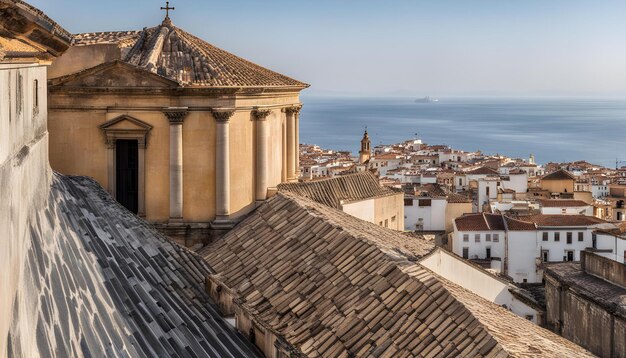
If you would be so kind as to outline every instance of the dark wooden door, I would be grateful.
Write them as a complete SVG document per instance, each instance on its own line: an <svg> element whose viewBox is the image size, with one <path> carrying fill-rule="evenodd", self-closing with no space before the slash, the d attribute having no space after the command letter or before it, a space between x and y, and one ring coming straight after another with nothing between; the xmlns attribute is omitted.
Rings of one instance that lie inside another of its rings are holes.
<svg viewBox="0 0 626 358"><path fill-rule="evenodd" d="M116 140L116 200L136 215L138 211L138 142L135 140Z"/></svg>

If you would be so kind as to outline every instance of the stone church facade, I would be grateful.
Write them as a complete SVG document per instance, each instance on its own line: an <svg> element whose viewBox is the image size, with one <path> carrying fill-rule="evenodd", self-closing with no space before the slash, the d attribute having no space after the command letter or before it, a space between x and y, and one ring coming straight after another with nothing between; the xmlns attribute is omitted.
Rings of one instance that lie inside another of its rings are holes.
<svg viewBox="0 0 626 358"><path fill-rule="evenodd" d="M176 27L167 16L160 26L137 31L80 34L73 37L73 46L50 67L49 105L50 159L52 168L64 174L92 176L124 206L176 237L204 235L210 231L227 229L272 193L279 183L298 180L298 124L300 107L299 92L308 85L264 68L219 49Z"/></svg>

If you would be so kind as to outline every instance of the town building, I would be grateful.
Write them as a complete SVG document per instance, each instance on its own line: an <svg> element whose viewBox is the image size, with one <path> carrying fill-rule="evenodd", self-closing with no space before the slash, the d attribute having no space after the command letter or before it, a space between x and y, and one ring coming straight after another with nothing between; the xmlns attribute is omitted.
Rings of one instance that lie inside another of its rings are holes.
<svg viewBox="0 0 626 358"><path fill-rule="evenodd" d="M405 231L411 231L450 232L453 227L453 223L454 219L466 213L472 213L472 200L468 197L460 194L445 191L439 184L426 184L425 185L414 187L409 187L405 193L404 201Z"/></svg>
<svg viewBox="0 0 626 358"><path fill-rule="evenodd" d="M230 228L244 215L250 212L281 182L296 181L299 175L298 136L300 103L299 94L308 85L264 68L217 48L174 25L167 15L161 24L139 31L98 32L75 35L70 49L54 63L50 70L50 156L53 169L65 174L91 176L128 209L151 222L173 237L206 241L211 233Z"/></svg>
<svg viewBox="0 0 626 358"><path fill-rule="evenodd" d="M380 185L375 175L370 172L363 172L314 181L295 183L286 183L278 185L278 191L292 193L309 198L314 201L345 212L362 220L376 224L383 227L401 231L404 230L404 217L403 192L389 187Z"/></svg>
<svg viewBox="0 0 626 358"><path fill-rule="evenodd" d="M545 269L546 311L547 324L555 332L601 357L626 357L626 265L600 256L590 252L582 252L580 264L572 262L550 265Z"/></svg>
<svg viewBox="0 0 626 358"><path fill-rule="evenodd" d="M451 235L451 251L463 258L485 263L488 267L521 283L533 283L542 282L543 263L571 261L580 261L580 253L588 248L597 248L597 238L594 232L598 229L613 229L614 225L592 216L574 215L536 215L513 217L502 214L490 214L483 213L461 216L455 220L454 231Z"/></svg>

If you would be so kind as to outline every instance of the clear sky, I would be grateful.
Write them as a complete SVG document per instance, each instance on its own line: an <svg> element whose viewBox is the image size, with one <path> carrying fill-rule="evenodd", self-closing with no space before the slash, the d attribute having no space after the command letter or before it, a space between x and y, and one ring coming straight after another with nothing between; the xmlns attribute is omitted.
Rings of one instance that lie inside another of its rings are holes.
<svg viewBox="0 0 626 358"><path fill-rule="evenodd" d="M230 0L226 1L174 0L169 4L177 9L170 15L175 24L217 46L262 65L311 84L310 93L343 93L385 95L390 94L420 96L470 95L539 96L626 96L626 0L386 0ZM26 0L44 11L72 33L82 32L141 29L159 24L165 14L158 9L166 2L154 0Z"/></svg>

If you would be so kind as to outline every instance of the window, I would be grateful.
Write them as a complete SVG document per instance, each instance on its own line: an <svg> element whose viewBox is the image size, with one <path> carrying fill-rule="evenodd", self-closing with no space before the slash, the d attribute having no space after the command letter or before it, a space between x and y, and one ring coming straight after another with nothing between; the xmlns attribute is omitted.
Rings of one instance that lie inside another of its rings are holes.
<svg viewBox="0 0 626 358"><path fill-rule="evenodd" d="M533 321L533 317L534 319L533 315L525 315L525 318L530 321Z"/></svg>
<svg viewBox="0 0 626 358"><path fill-rule="evenodd" d="M468 247L464 247L462 251L462 254L464 259L468 259L469 257L469 249Z"/></svg>
<svg viewBox="0 0 626 358"><path fill-rule="evenodd" d="M421 207L430 207L431 205L431 199L419 199L418 204Z"/></svg>
<svg viewBox="0 0 626 358"><path fill-rule="evenodd" d="M36 78L33 83L33 103L34 109L37 109L39 106L39 96L38 85L38 81Z"/></svg>
<svg viewBox="0 0 626 358"><path fill-rule="evenodd" d="M383 222L381 220L379 223L379 226L383 226Z"/></svg>
<svg viewBox="0 0 626 358"><path fill-rule="evenodd" d="M549 235L549 233L547 232L543 232L542 235L542 240L544 241L548 241Z"/></svg>
<svg viewBox="0 0 626 358"><path fill-rule="evenodd" d="M489 197L490 195L490 189L487 185L486 190L486 196Z"/></svg>
<svg viewBox="0 0 626 358"><path fill-rule="evenodd" d="M385 219L384 224L385 227L388 227L388 219Z"/></svg>
<svg viewBox="0 0 626 358"><path fill-rule="evenodd" d="M23 79L22 75L18 73L17 79L16 92L16 113L18 116L22 113L23 105Z"/></svg>
<svg viewBox="0 0 626 358"><path fill-rule="evenodd" d="M392 216L391 221L392 223L396 221L396 216Z"/></svg>
<svg viewBox="0 0 626 358"><path fill-rule="evenodd" d="M584 240L584 233L582 232L578 232L578 240L579 242L583 242Z"/></svg>
<svg viewBox="0 0 626 358"><path fill-rule="evenodd" d="M499 242L499 234L493 234L493 237L492 235L493 242Z"/></svg>
<svg viewBox="0 0 626 358"><path fill-rule="evenodd" d="M559 232L555 232L554 235L554 240L555 242L559 242L560 240L560 234Z"/></svg>
<svg viewBox="0 0 626 358"><path fill-rule="evenodd" d="M624 252L624 262L626 262L626 249Z"/></svg>
<svg viewBox="0 0 626 358"><path fill-rule="evenodd" d="M572 232L567 232L566 235L566 240L567 244L572 244L573 234Z"/></svg>
<svg viewBox="0 0 626 358"><path fill-rule="evenodd" d="M485 241L490 242L491 240L491 234L486 234L485 237Z"/></svg>
<svg viewBox="0 0 626 358"><path fill-rule="evenodd" d="M459 186L462 186L462 179L459 179Z"/></svg>
<svg viewBox="0 0 626 358"><path fill-rule="evenodd" d="M413 206L413 199L411 198L409 199L405 198L404 201L404 206Z"/></svg>
<svg viewBox="0 0 626 358"><path fill-rule="evenodd" d="M488 247L486 249L486 258L489 259L491 258L491 249L492 248Z"/></svg>
<svg viewBox="0 0 626 358"><path fill-rule="evenodd" d="M563 215L567 213L567 209L566 208L562 208L561 211L561 212Z"/></svg>
<svg viewBox="0 0 626 358"><path fill-rule="evenodd" d="M481 239L481 235L479 234L475 234L475 242L480 243Z"/></svg>
<svg viewBox="0 0 626 358"><path fill-rule="evenodd" d="M549 262L549 250L542 250L542 262Z"/></svg>
<svg viewBox="0 0 626 358"><path fill-rule="evenodd" d="M463 237L463 242L469 242L469 234L464 234Z"/></svg>

